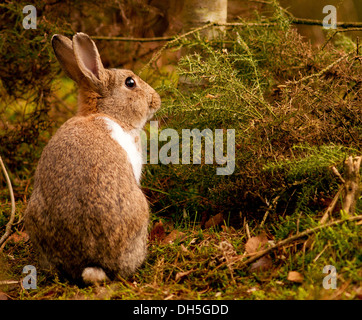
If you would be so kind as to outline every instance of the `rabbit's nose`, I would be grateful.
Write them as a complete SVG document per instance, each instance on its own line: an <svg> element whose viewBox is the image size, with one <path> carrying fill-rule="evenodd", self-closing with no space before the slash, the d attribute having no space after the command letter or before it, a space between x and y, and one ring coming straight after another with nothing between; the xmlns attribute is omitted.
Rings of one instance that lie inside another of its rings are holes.
<svg viewBox="0 0 362 320"><path fill-rule="evenodd" d="M152 96L152 100L150 104L150 109L153 109L155 111L160 108L161 104L161 99L158 93L157 92L153 92Z"/></svg>

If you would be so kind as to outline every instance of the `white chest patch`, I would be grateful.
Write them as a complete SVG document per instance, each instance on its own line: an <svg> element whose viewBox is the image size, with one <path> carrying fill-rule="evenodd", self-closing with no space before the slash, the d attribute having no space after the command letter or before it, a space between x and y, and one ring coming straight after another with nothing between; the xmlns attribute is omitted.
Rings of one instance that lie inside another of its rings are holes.
<svg viewBox="0 0 362 320"><path fill-rule="evenodd" d="M128 156L128 159L131 164L133 169L134 175L138 184L139 184L142 170L142 154L138 149L133 137L129 134L125 132L121 126L114 121L106 117L101 117L105 122L110 132L111 137L125 150Z"/></svg>

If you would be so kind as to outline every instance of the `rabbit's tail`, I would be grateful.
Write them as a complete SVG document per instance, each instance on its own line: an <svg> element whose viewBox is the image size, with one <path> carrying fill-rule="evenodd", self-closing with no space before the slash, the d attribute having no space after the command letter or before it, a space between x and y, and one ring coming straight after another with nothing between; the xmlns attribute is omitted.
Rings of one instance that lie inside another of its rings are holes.
<svg viewBox="0 0 362 320"><path fill-rule="evenodd" d="M82 273L82 278L85 283L91 283L91 284L99 282L107 281L108 279L107 275L106 274L103 270L104 269L93 267L88 267L84 269Z"/></svg>

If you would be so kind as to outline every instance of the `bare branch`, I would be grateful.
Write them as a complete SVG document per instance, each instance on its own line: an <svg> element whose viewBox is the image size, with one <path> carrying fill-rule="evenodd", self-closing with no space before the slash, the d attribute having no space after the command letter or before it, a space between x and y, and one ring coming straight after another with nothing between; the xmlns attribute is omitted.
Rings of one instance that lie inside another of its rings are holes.
<svg viewBox="0 0 362 320"><path fill-rule="evenodd" d="M317 73L306 76L298 80L294 81L289 81L285 84L298 84L304 81L308 80L312 78L316 78L321 76L333 67L351 55L351 53L346 53L338 59L323 69L318 72Z"/></svg>
<svg viewBox="0 0 362 320"><path fill-rule="evenodd" d="M346 173L346 179L343 178L338 171L333 165L332 169L333 173L342 181L342 185L340 186L338 191L330 204L324 214L320 221L321 224L324 224L332 213L341 194L343 195L343 211L350 215L354 214L356 202L358 198L359 194L359 184L360 178L359 173L362 157L362 156L353 158L351 156L345 161Z"/></svg>
<svg viewBox="0 0 362 320"><path fill-rule="evenodd" d="M6 179L7 185L9 189L11 201L11 206L12 206L10 218L6 226L5 232L3 236L1 237L0 242L0 252L2 251L3 247L2 245L5 243L6 239L10 236L11 232L11 230L15 217L15 200L13 191L10 179L7 172L4 164L0 155L0 163Z"/></svg>
<svg viewBox="0 0 362 320"><path fill-rule="evenodd" d="M345 183L345 181L335 166L333 166L332 169L333 173L340 179L343 184Z"/></svg>
<svg viewBox="0 0 362 320"><path fill-rule="evenodd" d="M274 250L287 244L294 241L314 233L319 230L330 227L347 222L351 221L355 221L362 220L362 214L357 216L353 216L346 219L338 220L325 224L320 225L314 228L312 228L298 234L285 239L278 242L274 245L264 250L258 252L254 255L246 260L241 262L237 267L240 268L244 267L260 258ZM229 263L234 264L239 262L244 257L238 258Z"/></svg>
<svg viewBox="0 0 362 320"><path fill-rule="evenodd" d="M328 219L331 215L334 209L341 194L344 188L344 186L341 186L338 191L334 197L332 201L325 212L320 221L321 224L324 224Z"/></svg>
<svg viewBox="0 0 362 320"><path fill-rule="evenodd" d="M296 18L292 16L291 21L294 24L310 25L323 26L323 21L319 20L309 19L300 18ZM340 23L336 23L336 27L342 29L353 28L355 29L354 31L362 31L362 22L338 22ZM357 28L359 29L357 30L356 30Z"/></svg>

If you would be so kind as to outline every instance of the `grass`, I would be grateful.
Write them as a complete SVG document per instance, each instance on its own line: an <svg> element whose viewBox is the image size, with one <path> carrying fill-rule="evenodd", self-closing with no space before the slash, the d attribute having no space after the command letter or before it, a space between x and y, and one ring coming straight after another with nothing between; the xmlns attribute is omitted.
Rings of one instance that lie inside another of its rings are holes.
<svg viewBox="0 0 362 320"><path fill-rule="evenodd" d="M149 254L145 262L135 274L125 279L120 278L112 282L81 288L59 280L56 274L49 274L38 268L37 289L25 290L21 284L0 285L0 291L4 292L8 298L29 300L38 299L119 299L126 300L131 299L192 300L249 299L253 300L296 299L355 299L361 297L362 263L362 235L357 224L352 222L323 229L308 238L302 238L278 249L271 253L271 265L265 270L252 270L250 266L239 268L237 263L227 263L244 255L248 236L245 227L237 230L224 225L208 229L201 229L198 224L186 219L178 230L184 234L171 243L166 243L161 239L154 239L148 243ZM6 245L2 258L1 279L21 281L25 275L21 273L23 266L30 264L37 265L30 243L20 236L20 240L10 240ZM296 233L318 225L313 216L288 216L277 224L270 221L261 228L257 224L249 226L250 236L254 237L262 233L267 235L269 240L276 242ZM334 265L338 273L337 289L323 289L323 268L327 265ZM289 271L297 271L305 278L299 283L288 280Z"/></svg>

